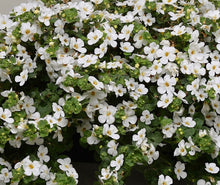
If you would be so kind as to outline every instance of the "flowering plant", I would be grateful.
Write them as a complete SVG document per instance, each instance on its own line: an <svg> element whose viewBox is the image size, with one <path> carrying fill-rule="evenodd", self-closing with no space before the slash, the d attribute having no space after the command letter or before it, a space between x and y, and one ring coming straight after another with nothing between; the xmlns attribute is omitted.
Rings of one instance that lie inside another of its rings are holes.
<svg viewBox="0 0 220 185"><path fill-rule="evenodd" d="M97 178L97 184L124 184L126 178L134 166L140 169L146 177L146 183L151 184L168 185L180 180L185 179L194 184L220 184L219 168L220 164L219 150L220 146L220 102L219 98L220 88L220 1L205 0L95 0L76 2L70 2L62 0L33 0L28 3L24 3L14 8L9 15L0 15L0 151L0 184L56 184L61 185L78 183L78 174L71 162L70 157L63 154L71 148L74 153L73 138L76 133L80 134L80 143L96 151L99 162L99 174Z"/></svg>

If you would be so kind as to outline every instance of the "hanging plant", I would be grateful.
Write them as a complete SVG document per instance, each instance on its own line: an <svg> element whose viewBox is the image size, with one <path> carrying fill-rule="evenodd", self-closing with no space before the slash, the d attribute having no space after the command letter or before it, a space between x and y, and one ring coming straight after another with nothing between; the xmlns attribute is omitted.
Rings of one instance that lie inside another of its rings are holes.
<svg viewBox="0 0 220 185"><path fill-rule="evenodd" d="M78 183L78 174L71 162L68 151L74 153L73 139L80 134L80 144L95 151L99 166L97 184L124 184L126 178L134 167L141 171L146 178L146 184L170 185L177 181L186 180L194 184L220 184L219 168L220 164L219 152L220 144L220 102L219 98L220 88L220 2L212 0L129 0L125 1L117 0L92 0L78 2L55 0L33 0L15 7L8 15L0 15L0 176L0 184L56 184L61 185Z"/></svg>

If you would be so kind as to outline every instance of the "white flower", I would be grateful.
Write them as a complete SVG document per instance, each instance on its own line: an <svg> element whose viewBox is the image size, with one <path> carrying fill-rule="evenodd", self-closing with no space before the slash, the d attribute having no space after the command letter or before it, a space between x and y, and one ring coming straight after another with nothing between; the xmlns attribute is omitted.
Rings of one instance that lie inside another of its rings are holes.
<svg viewBox="0 0 220 185"><path fill-rule="evenodd" d="M33 25L31 26L30 22L26 22L28 23L22 23L21 26L21 34L22 32L21 40L25 42L29 41L27 40L33 41L33 36L35 32L36 34L37 30L35 26L36 25Z"/></svg>
<svg viewBox="0 0 220 185"><path fill-rule="evenodd" d="M116 97L121 96L123 96L127 91L125 87L124 89L122 84L117 85L119 86L114 86L114 90Z"/></svg>
<svg viewBox="0 0 220 185"><path fill-rule="evenodd" d="M121 167L123 165L124 159L124 155L123 154L119 154L121 155L117 156L115 160L111 161L110 165L111 167L115 167L115 170L118 171Z"/></svg>
<svg viewBox="0 0 220 185"><path fill-rule="evenodd" d="M122 46L120 48L123 52L130 53L134 51L134 47L132 46L130 42L120 42L120 46Z"/></svg>
<svg viewBox="0 0 220 185"><path fill-rule="evenodd" d="M105 41L104 43L100 44L99 48L95 48L94 53L97 55L99 55L99 58L102 58L105 54L107 51L107 45Z"/></svg>
<svg viewBox="0 0 220 185"><path fill-rule="evenodd" d="M61 21L63 20L58 19L54 24L56 27L54 31L59 34L64 34L64 28L65 22Z"/></svg>
<svg viewBox="0 0 220 185"><path fill-rule="evenodd" d="M186 88L187 91L191 91L192 96L193 95L198 91L200 83L200 79L198 78L196 78L196 79L192 81L191 85L187 85Z"/></svg>
<svg viewBox="0 0 220 185"><path fill-rule="evenodd" d="M51 176L50 178L51 173L50 175L50 170L46 165L42 165L40 168L40 173L41 171L40 176L40 178L46 180L46 181L50 180Z"/></svg>
<svg viewBox="0 0 220 185"><path fill-rule="evenodd" d="M199 23L200 23L200 16L194 11L193 10L190 14L191 23L189 23L193 26L194 26Z"/></svg>
<svg viewBox="0 0 220 185"><path fill-rule="evenodd" d="M110 166L106 167L108 168L102 168L101 171L101 176L98 177L102 180L107 180L111 177L113 172L110 171Z"/></svg>
<svg viewBox="0 0 220 185"><path fill-rule="evenodd" d="M183 60L180 65L181 66L180 71L184 74L191 74L191 68L192 64L188 61L187 60Z"/></svg>
<svg viewBox="0 0 220 185"><path fill-rule="evenodd" d="M104 1L102 0L92 0L90 1L96 4L100 4Z"/></svg>
<svg viewBox="0 0 220 185"><path fill-rule="evenodd" d="M184 140L181 140L178 144L178 148L176 148L174 152L174 156L180 156L178 155L185 156L187 153L187 151L185 147L186 145Z"/></svg>
<svg viewBox="0 0 220 185"><path fill-rule="evenodd" d="M32 162L29 158L25 158L23 161L23 165L24 173L25 175L30 176L33 174L35 176L36 176L40 175L40 171L41 163L38 161L34 161Z"/></svg>
<svg viewBox="0 0 220 185"><path fill-rule="evenodd" d="M145 110L142 112L142 116L140 117L140 121L145 123L146 125L150 125L151 124L151 120L155 119L154 118L153 114L149 114L151 113L147 110Z"/></svg>
<svg viewBox="0 0 220 185"><path fill-rule="evenodd" d="M67 158L62 159L58 159L57 162L60 163L59 168L63 171L68 171L72 169L70 168L73 168L71 163L71 159L67 157Z"/></svg>
<svg viewBox="0 0 220 185"><path fill-rule="evenodd" d="M162 128L162 132L165 136L163 137L167 138L171 138L176 131L176 128L174 124L168 124Z"/></svg>
<svg viewBox="0 0 220 185"><path fill-rule="evenodd" d="M145 81L146 83L150 82L150 70L145 67L147 66L142 66L140 69L139 81L141 82Z"/></svg>
<svg viewBox="0 0 220 185"><path fill-rule="evenodd" d="M88 81L98 90L100 90L104 88L104 84L96 79L95 77L91 76L89 76Z"/></svg>
<svg viewBox="0 0 220 185"><path fill-rule="evenodd" d="M123 122L122 120L122 122L123 126L128 127L129 127L130 124L134 125L137 121L137 116L135 115L135 111L130 108L126 108L125 111L125 116L122 117Z"/></svg>
<svg viewBox="0 0 220 185"><path fill-rule="evenodd" d="M104 33L99 30L95 30L94 32L90 32L87 36L88 40L88 44L91 45L92 45L98 42L100 38L101 39L103 35L103 34Z"/></svg>
<svg viewBox="0 0 220 185"><path fill-rule="evenodd" d="M191 136L188 137L188 142L186 144L186 148L190 148L189 154L193 156L194 154L195 156L195 152L199 152L202 150L198 149L200 148L196 146L192 140Z"/></svg>
<svg viewBox="0 0 220 185"><path fill-rule="evenodd" d="M116 156L118 153L117 148L119 143L116 144L115 140L112 140L108 142L107 146L108 148L107 153L113 156Z"/></svg>
<svg viewBox="0 0 220 185"><path fill-rule="evenodd" d="M173 32L172 30L171 34L177 36L184 34L186 31L186 27L184 26L177 25L173 27Z"/></svg>
<svg viewBox="0 0 220 185"><path fill-rule="evenodd" d="M181 161L178 161L175 166L175 167L174 171L176 175L178 180L180 180L181 177L183 179L186 178L187 174L188 173L184 172L185 168L185 164L180 162Z"/></svg>
<svg viewBox="0 0 220 185"><path fill-rule="evenodd" d="M81 125L77 126L77 133L80 133L81 138L83 135L84 137L84 133L87 129L88 130L92 128L92 126L89 121L90 120L83 120L83 123Z"/></svg>
<svg viewBox="0 0 220 185"><path fill-rule="evenodd" d="M39 21L43 23L44 23L45 26L49 26L50 24L50 19L52 15L52 11L48 8L44 10L46 11L44 12L42 12L38 18Z"/></svg>
<svg viewBox="0 0 220 185"><path fill-rule="evenodd" d="M43 146L42 144L38 149L38 153L37 154L41 162L46 161L44 162L48 162L50 159L51 158L47 155L48 151L48 148Z"/></svg>
<svg viewBox="0 0 220 185"><path fill-rule="evenodd" d="M172 103L173 99L173 95L171 94L164 94L159 98L161 99L157 102L157 106L160 107L164 108L168 107L169 104Z"/></svg>
<svg viewBox="0 0 220 185"><path fill-rule="evenodd" d="M219 167L217 167L215 163L205 163L205 170L210 173L213 174L217 174L219 171Z"/></svg>
<svg viewBox="0 0 220 185"><path fill-rule="evenodd" d="M155 60L150 68L150 74L153 75L160 74L161 73L163 69L162 68L162 64L157 60Z"/></svg>
<svg viewBox="0 0 220 185"><path fill-rule="evenodd" d="M9 171L8 168L3 168L1 169L0 178L0 184L2 180L5 184L6 183L10 182L10 180L12 177L12 172Z"/></svg>
<svg viewBox="0 0 220 185"><path fill-rule="evenodd" d="M18 77L18 74L15 78L15 82L20 82L19 85L22 86L23 86L26 81L27 81L28 77L28 70L26 69L22 71Z"/></svg>
<svg viewBox="0 0 220 185"><path fill-rule="evenodd" d="M94 11L93 4L90 2L79 1L81 2L78 4L78 7L80 11L80 17L84 18L82 19L86 18L86 15L89 15Z"/></svg>
<svg viewBox="0 0 220 185"><path fill-rule="evenodd" d="M34 106L34 102L33 98L28 97L30 96L26 96L24 99L23 107L25 110L27 114L32 113L34 113L36 109L35 105L34 107L33 104Z"/></svg>
<svg viewBox="0 0 220 185"><path fill-rule="evenodd" d="M60 117L64 117L65 115L61 106L60 107L57 103L53 103L52 106L54 113L54 118L59 119Z"/></svg>
<svg viewBox="0 0 220 185"><path fill-rule="evenodd" d="M207 131L205 130L199 130L199 137L203 137L207 135Z"/></svg>
<svg viewBox="0 0 220 185"><path fill-rule="evenodd" d="M191 118L193 117L182 117L182 125L184 125L186 127L193 128L196 124L196 122Z"/></svg>
<svg viewBox="0 0 220 185"><path fill-rule="evenodd" d="M162 57L160 59L160 61L162 64L167 64L169 60L170 61L173 62L176 58L175 52L176 52L175 48L174 47L170 47L165 45L166 46L161 47L163 48L158 50L157 51L156 53L158 57Z"/></svg>
<svg viewBox="0 0 220 185"><path fill-rule="evenodd" d="M103 135L106 135L112 138L113 139L118 140L120 138L119 134L115 134L118 132L118 129L113 125L104 124L103 129Z"/></svg>
<svg viewBox="0 0 220 185"><path fill-rule="evenodd" d="M79 38L75 39L77 38L73 37L70 39L70 47L71 49L75 49L77 51L81 53L86 53L87 49L85 47L84 49L84 44L83 40L82 40Z"/></svg>
<svg viewBox="0 0 220 185"><path fill-rule="evenodd" d="M170 75L165 75L165 76L163 79L162 77L158 79L157 83L158 87L157 89L160 94L169 93L167 94L172 93L174 92L174 87L173 87L176 83L176 79L173 77L168 76Z"/></svg>
<svg viewBox="0 0 220 185"><path fill-rule="evenodd" d="M147 59L150 61L152 61L157 58L157 53L156 55L158 48L159 50L159 44L158 46L155 42L151 42L149 46L145 46L144 48L144 52L147 56Z"/></svg>
<svg viewBox="0 0 220 185"><path fill-rule="evenodd" d="M90 55L86 55L78 59L78 64L81 64L83 68L87 68L89 66L93 64L96 64L98 59L99 58L95 55L91 54Z"/></svg>
<svg viewBox="0 0 220 185"><path fill-rule="evenodd" d="M128 25L130 26L124 25L124 27L122 29L120 34L119 35L119 39L125 39L125 41L128 41L131 33L132 33L134 26L133 24Z"/></svg>
<svg viewBox="0 0 220 185"><path fill-rule="evenodd" d="M0 119L1 119L9 123L13 123L14 121L13 117L12 119L11 116L11 111L8 109L3 110L2 106L1 108L0 106Z"/></svg>
<svg viewBox="0 0 220 185"><path fill-rule="evenodd" d="M211 63L208 63L206 66L207 70L209 70L209 76L213 77L214 76L216 75L214 74L219 74L220 72L220 65L219 61L211 61Z"/></svg>
<svg viewBox="0 0 220 185"><path fill-rule="evenodd" d="M127 87L128 90L135 90L138 85L137 81L136 83L134 79L135 78L130 78L129 80L125 79L125 83Z"/></svg>
<svg viewBox="0 0 220 185"><path fill-rule="evenodd" d="M115 119L115 117L114 116L117 110L118 109L111 105L104 105L99 111L100 115L99 115L98 119L100 123L104 123L107 122L105 123L110 124L114 123Z"/></svg>
<svg viewBox="0 0 220 185"><path fill-rule="evenodd" d="M146 88L144 84L139 84L135 90L135 92L139 94L140 95L144 95L148 93L148 89Z"/></svg>
<svg viewBox="0 0 220 185"><path fill-rule="evenodd" d="M159 151L156 151L156 150L153 144L151 143L149 146L150 149L147 151L148 163L148 164L152 164L155 159L156 161L159 157ZM144 141L145 143L146 138Z"/></svg>
<svg viewBox="0 0 220 185"><path fill-rule="evenodd" d="M35 63L32 59L28 58L27 58L24 63L23 68L23 70L27 69L29 73L33 73L35 68L37 68L36 61Z"/></svg>
<svg viewBox="0 0 220 185"><path fill-rule="evenodd" d="M153 23L155 23L155 18L151 16L153 15L150 13L149 12L146 16L142 16L142 21L144 22L145 26L152 26Z"/></svg>
<svg viewBox="0 0 220 185"><path fill-rule="evenodd" d="M138 47L138 49L142 47L142 45L144 45L148 42L143 38L143 34L144 32L145 31L141 30L136 34L135 34L133 39L136 43L134 45L137 49Z"/></svg>
<svg viewBox="0 0 220 185"><path fill-rule="evenodd" d="M58 126L63 127L67 126L68 123L68 119L64 118L66 117L60 116L55 122Z"/></svg>
<svg viewBox="0 0 220 185"><path fill-rule="evenodd" d="M97 136L95 132L93 130L91 136L90 135L87 139L87 143L91 145L96 144L98 144L100 141Z"/></svg>
<svg viewBox="0 0 220 185"><path fill-rule="evenodd" d="M211 183L210 182L206 182L204 179L200 179L197 181L197 185L211 185Z"/></svg>
<svg viewBox="0 0 220 185"><path fill-rule="evenodd" d="M173 184L173 181L171 177L169 176L167 176L163 177L165 176L161 174L159 177L158 181L158 185L169 185Z"/></svg>
<svg viewBox="0 0 220 185"><path fill-rule="evenodd" d="M141 144L144 140L146 136L146 129L144 128L140 130L137 134L138 135L134 134L132 137L132 140L135 141L137 146L141 145Z"/></svg>

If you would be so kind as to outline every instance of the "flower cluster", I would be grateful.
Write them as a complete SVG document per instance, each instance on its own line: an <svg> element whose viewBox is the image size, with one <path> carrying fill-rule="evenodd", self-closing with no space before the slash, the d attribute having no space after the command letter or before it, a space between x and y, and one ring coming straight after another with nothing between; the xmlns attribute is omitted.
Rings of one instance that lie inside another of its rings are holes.
<svg viewBox="0 0 220 185"><path fill-rule="evenodd" d="M0 151L2 155L0 159L0 184L34 183L39 184L78 184L78 174L72 165L69 156L62 156L72 148L72 139L77 133L81 137L80 142L96 151L100 161L98 180L98 184L123 184L133 167L139 167L147 177L146 183L159 185L172 184L176 181L184 179L195 184L220 184L219 170L220 162L219 158L220 142L220 33L220 2L213 0L88 0L79 2L64 0L31 0L14 8L9 15L0 15ZM13 151L17 151L20 155L9 155Z"/></svg>

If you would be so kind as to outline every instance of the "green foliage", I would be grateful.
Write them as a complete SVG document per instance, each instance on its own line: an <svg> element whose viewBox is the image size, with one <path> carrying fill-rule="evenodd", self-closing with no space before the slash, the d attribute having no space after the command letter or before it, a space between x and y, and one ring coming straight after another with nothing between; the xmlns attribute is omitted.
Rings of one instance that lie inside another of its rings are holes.
<svg viewBox="0 0 220 185"><path fill-rule="evenodd" d="M81 112L82 108L81 102L80 104L79 102L76 98L72 97L68 99L67 100L63 108L64 108L64 112L68 115L75 113L73 114L79 114Z"/></svg>
<svg viewBox="0 0 220 185"><path fill-rule="evenodd" d="M66 184L71 185L76 185L76 183L74 179L75 178L67 177L65 174L61 173L57 173L56 176L55 181L56 181L58 185L62 185Z"/></svg>
<svg viewBox="0 0 220 185"><path fill-rule="evenodd" d="M67 9L62 12L61 15L68 23L73 23L78 21L79 19L77 16L77 10L74 8L70 8L72 9Z"/></svg>
<svg viewBox="0 0 220 185"><path fill-rule="evenodd" d="M8 98L2 105L3 108L10 108L16 105L17 104L19 99L18 100L18 96L15 92L11 92L10 94L9 92Z"/></svg>

